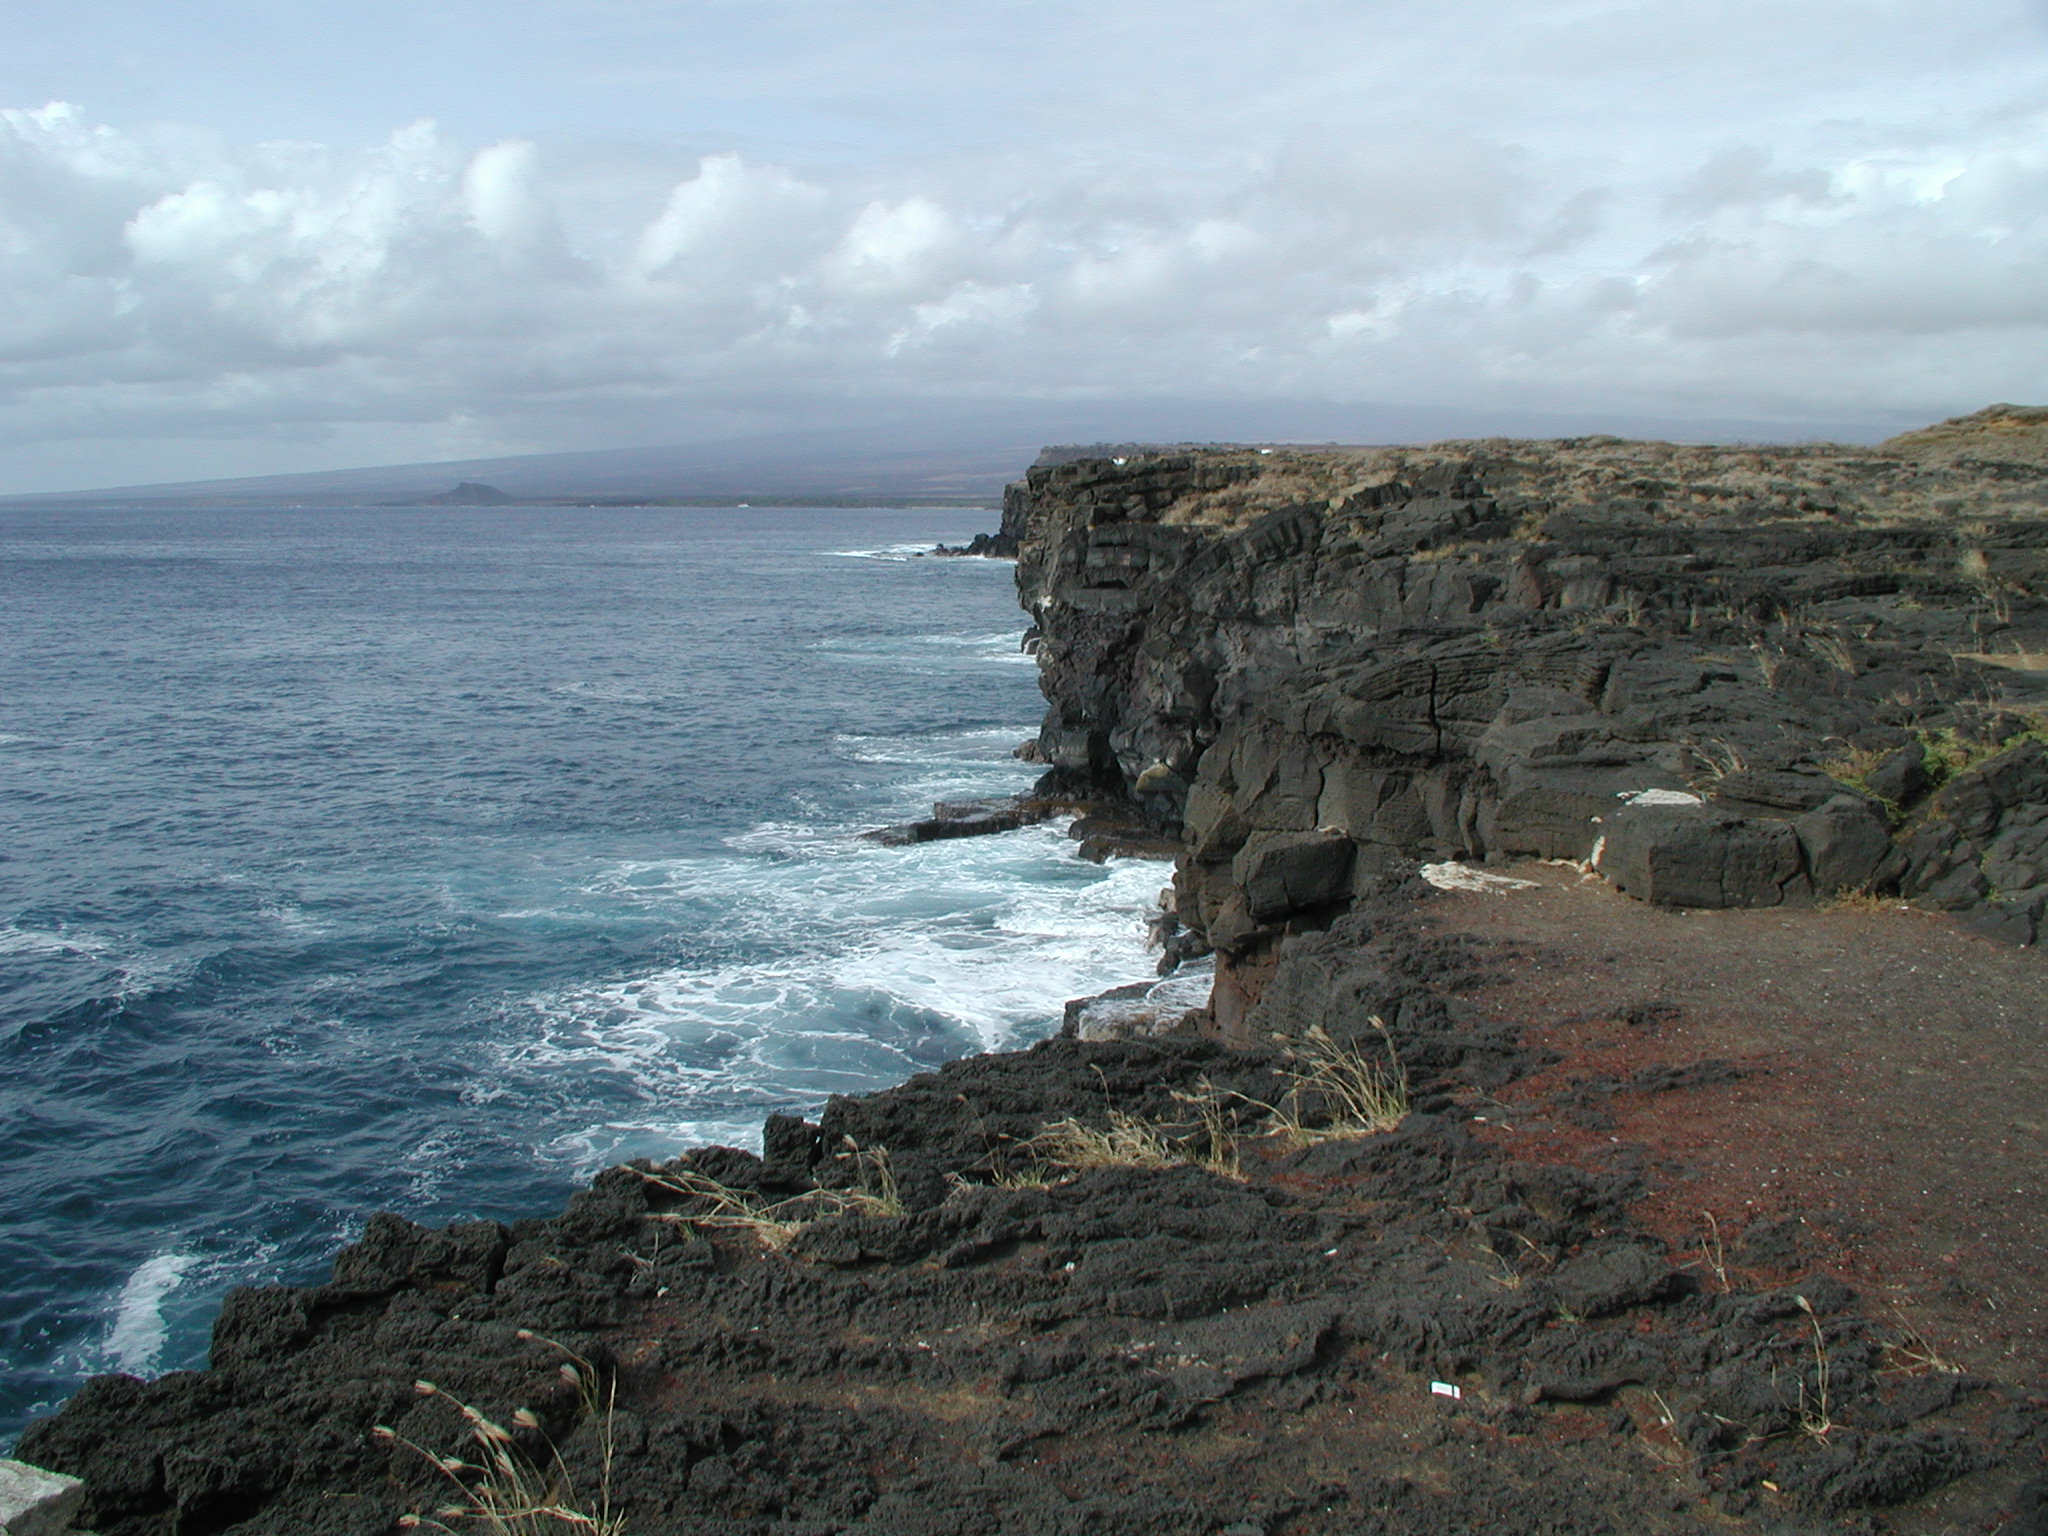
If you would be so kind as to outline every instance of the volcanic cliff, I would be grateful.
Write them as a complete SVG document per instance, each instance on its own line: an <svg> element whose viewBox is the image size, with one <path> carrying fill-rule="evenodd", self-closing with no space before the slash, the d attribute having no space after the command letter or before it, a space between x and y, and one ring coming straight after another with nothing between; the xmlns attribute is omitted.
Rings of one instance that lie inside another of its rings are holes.
<svg viewBox="0 0 2048 1536"><path fill-rule="evenodd" d="M1047 797L1099 797L1179 841L1164 965L1217 955L1207 1008L1132 1010L1021 1052L971 1058L882 1093L767 1122L761 1155L722 1147L607 1171L559 1217L427 1229L379 1214L322 1285L238 1290L222 1309L209 1371L98 1379L22 1440L24 1458L85 1479L85 1518L105 1536L377 1536L398 1526L650 1536L1599 1533L2048 1532L2048 1342L2013 1321L2039 1293L2043 976L2029 947L2047 900L2048 411L2001 407L1878 447L1699 448L1593 439L1357 450L1123 450L1036 466L1004 507L1046 690ZM1928 1088L1810 1068L1784 1045L1801 1033L1912 1059ZM1492 865L1521 872L1514 897L1440 891ZM1960 1215L1890 1201L1906 1184Z"/></svg>
<svg viewBox="0 0 2048 1536"><path fill-rule="evenodd" d="M1960 914L1971 927L2021 945L2036 941L2048 895L2048 712L2048 410L1997 407L1878 447L1686 447L1609 439L1453 442L1420 448L1179 452L1037 466L1004 509L1051 706L1039 748L1067 779L1126 794L1189 845L1175 877L1179 920L1222 956L1214 1021L1228 1039L1261 1033L1255 1001L1286 933L1323 927L1399 859L1580 860L1645 901L1696 908L1771 906L1888 888Z"/></svg>

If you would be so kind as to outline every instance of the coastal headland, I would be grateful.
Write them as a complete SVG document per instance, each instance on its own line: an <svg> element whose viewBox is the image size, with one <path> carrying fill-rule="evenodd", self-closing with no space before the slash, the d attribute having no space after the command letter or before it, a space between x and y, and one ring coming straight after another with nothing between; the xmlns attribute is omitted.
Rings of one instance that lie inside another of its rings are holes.
<svg viewBox="0 0 2048 1536"><path fill-rule="evenodd" d="M2048 1532L2048 1200L2048 979L2036 951L2048 906L2048 409L1997 407L1872 448L1492 440L1385 449L1180 449L1043 463L1009 491L995 548L1013 553L1046 695L1043 801L1090 805L1095 850L1178 845L1158 928L1166 970L1215 969L1208 1001L1171 988L1071 1010L1065 1034L765 1126L761 1155L721 1147L605 1172L559 1216L428 1229L379 1214L320 1286L238 1290L221 1311L209 1371L97 1379L21 1441L22 1459L85 1481L79 1525L107 1536L387 1532L416 1517L430 1528L780 1536L919 1533L2009 1532Z"/></svg>

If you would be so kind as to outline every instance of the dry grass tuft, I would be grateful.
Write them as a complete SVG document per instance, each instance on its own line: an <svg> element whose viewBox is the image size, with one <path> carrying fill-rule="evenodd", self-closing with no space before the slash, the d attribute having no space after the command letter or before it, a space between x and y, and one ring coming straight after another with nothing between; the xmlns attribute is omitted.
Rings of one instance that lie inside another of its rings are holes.
<svg viewBox="0 0 2048 1536"><path fill-rule="evenodd" d="M1814 1365L1812 1388L1802 1378L1799 1389L1799 1429L1811 1438L1826 1440L1836 1427L1831 1417L1830 1404L1831 1363L1824 1331L1810 1302L1802 1295L1795 1300L1809 1324Z"/></svg>
<svg viewBox="0 0 2048 1536"><path fill-rule="evenodd" d="M1820 761L1816 765L1821 772L1840 783L1867 794L1867 778L1890 753L1891 749L1846 747L1834 755Z"/></svg>
<svg viewBox="0 0 2048 1536"><path fill-rule="evenodd" d="M1487 1276L1491 1282L1508 1291L1521 1291L1528 1276L1514 1261L1493 1246L1483 1227L1475 1221L1472 1234L1483 1263L1489 1260L1493 1271ZM1521 1243L1539 1271L1554 1268L1557 1259L1523 1233L1517 1232L1513 1236Z"/></svg>
<svg viewBox="0 0 2048 1536"><path fill-rule="evenodd" d="M786 1246L807 1222L822 1214L812 1193L775 1201L731 1187L693 1169L679 1168L660 1172L643 1172L641 1177L657 1187L699 1202L696 1210L656 1213L653 1219L673 1222L700 1230L736 1230L746 1232L773 1249Z"/></svg>
<svg viewBox="0 0 2048 1536"><path fill-rule="evenodd" d="M1036 1161L1026 1170L1004 1170L994 1182L1013 1188L1057 1182L1056 1175L1103 1167L1160 1168L1192 1165L1229 1179L1243 1179L1235 1114L1225 1108L1225 1100L1240 1096L1222 1093L1206 1076L1191 1090L1174 1090L1172 1098L1192 1111L1191 1118L1171 1121L1150 1119L1110 1106L1105 1082L1105 1124L1097 1127L1072 1116L1046 1126L1020 1148Z"/></svg>
<svg viewBox="0 0 2048 1536"><path fill-rule="evenodd" d="M1832 668L1850 676L1858 675L1859 667L1853 650L1843 637L1833 634L1807 634L1804 638L1806 646L1822 661Z"/></svg>
<svg viewBox="0 0 2048 1536"><path fill-rule="evenodd" d="M1910 905L1895 895L1887 896L1873 892L1840 889L1816 902L1815 910L1823 912L1848 912L1870 914L1888 914L1909 911Z"/></svg>
<svg viewBox="0 0 2048 1536"><path fill-rule="evenodd" d="M1685 744L1694 765L1688 781L1696 791L1710 794L1722 781L1747 771L1747 763L1738 749L1727 741L1715 738L1702 741L1693 741Z"/></svg>
<svg viewBox="0 0 2048 1536"><path fill-rule="evenodd" d="M845 1208L866 1215L898 1217L906 1214L886 1148L862 1148L851 1136L844 1138L845 1150L838 1157L854 1162L859 1183L857 1190L834 1192L845 1204Z"/></svg>
<svg viewBox="0 0 2048 1536"><path fill-rule="evenodd" d="M1767 688L1774 690L1779 687L1791 665L1791 658L1780 648L1774 645L1768 646L1761 641L1751 643L1750 650L1760 683Z"/></svg>
<svg viewBox="0 0 2048 1536"><path fill-rule="evenodd" d="M584 1420L597 1423L601 1458L600 1482L594 1512L580 1507L559 1450L550 1444L547 1465L538 1465L520 1450L515 1433L427 1380L414 1383L421 1396L442 1398L466 1420L480 1460L467 1462L459 1455L437 1453L383 1425L371 1431L376 1439L405 1447L433 1466L461 1500L437 1508L431 1515L409 1514L398 1519L400 1529L425 1529L457 1535L450 1521L497 1536L560 1536L569 1531L596 1536L619 1536L625 1529L625 1518L611 1510L616 1381L599 1388L599 1374L591 1363L553 1340L539 1339L567 1357L560 1369L564 1380L577 1389ZM510 1417L519 1430L534 1431L538 1421L529 1409L519 1409ZM539 1338L521 1329L520 1338Z"/></svg>
<svg viewBox="0 0 2048 1536"><path fill-rule="evenodd" d="M1953 653L1956 660L1967 661L2023 672L2048 671L2048 652L2033 652L2017 649L2011 653L1963 652Z"/></svg>
<svg viewBox="0 0 2048 1536"><path fill-rule="evenodd" d="M1028 1145L1043 1163L1074 1171L1103 1167L1164 1168L1187 1161L1156 1124L1118 1109L1109 1111L1107 1127L1094 1127L1070 1117L1045 1127Z"/></svg>
<svg viewBox="0 0 2048 1536"><path fill-rule="evenodd" d="M1175 1101L1191 1106L1195 1116L1194 1134L1201 1149L1191 1160L1218 1176L1235 1180L1243 1179L1239 1140L1233 1116L1224 1110L1224 1094L1204 1075L1193 1092L1175 1091Z"/></svg>
<svg viewBox="0 0 2048 1536"><path fill-rule="evenodd" d="M1703 1266L1714 1275L1718 1289L1723 1294L1727 1294L1732 1288L1726 1262L1725 1247L1717 1218L1712 1211L1702 1211L1704 1230L1700 1245L1700 1259Z"/></svg>
<svg viewBox="0 0 2048 1536"><path fill-rule="evenodd" d="M655 1213L652 1218L702 1230L733 1230L746 1232L770 1248L782 1249L809 1223L844 1214L897 1217L905 1214L886 1148L863 1149L849 1137L840 1158L854 1163L860 1183L853 1189L815 1189L777 1200L735 1188L687 1166L641 1172L641 1177L653 1186L696 1202L692 1210Z"/></svg>
<svg viewBox="0 0 2048 1536"><path fill-rule="evenodd" d="M1945 1355L1895 1310L1893 1317L1894 1338L1882 1342L1888 1363L1879 1374L1912 1375L1965 1375L1964 1368Z"/></svg>
<svg viewBox="0 0 2048 1536"><path fill-rule="evenodd" d="M1038 1189L1049 1188L1060 1181L1061 1171L1043 1162L1035 1162L1012 1168L1004 1168L992 1175L988 1181L995 1187L1009 1189Z"/></svg>
<svg viewBox="0 0 2048 1536"><path fill-rule="evenodd" d="M1319 1026L1292 1055L1292 1064L1283 1074L1290 1085L1278 1106L1218 1087L1205 1076L1192 1090L1175 1090L1172 1098L1190 1111L1186 1118L1170 1121L1152 1119L1114 1108L1105 1109L1104 1124L1090 1124L1072 1116L1049 1125L1018 1148L1033 1160L1024 1166L999 1168L990 1181L1004 1188L1043 1187L1064 1175L1102 1167L1151 1168L1194 1166L1226 1179L1243 1180L1242 1148L1247 1138L1234 1103L1260 1111L1266 1120L1249 1137L1285 1136L1298 1145L1370 1135L1395 1128L1410 1111L1406 1076L1383 1020L1371 1020L1381 1042L1379 1051L1338 1043Z"/></svg>
<svg viewBox="0 0 2048 1536"><path fill-rule="evenodd" d="M1279 1106L1263 1106L1273 1117L1277 1132L1301 1145L1382 1133L1396 1128L1410 1111L1407 1076L1384 1020L1375 1014L1370 1021L1381 1042L1384 1059L1358 1045L1341 1045L1319 1025L1293 1053L1293 1065L1285 1072L1291 1086Z"/></svg>

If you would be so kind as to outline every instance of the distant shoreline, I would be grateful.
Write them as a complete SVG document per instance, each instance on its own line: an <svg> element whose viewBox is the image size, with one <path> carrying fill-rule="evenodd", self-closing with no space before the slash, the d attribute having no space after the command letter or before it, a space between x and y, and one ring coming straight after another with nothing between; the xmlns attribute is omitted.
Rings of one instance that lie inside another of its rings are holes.
<svg viewBox="0 0 2048 1536"><path fill-rule="evenodd" d="M682 509L763 510L951 510L985 512L1000 510L995 504L939 499L863 497L826 498L761 496L740 500L724 497L621 498L515 498L487 505L435 505L422 501L305 500L285 501L275 498L109 498L94 501L70 494L62 499L0 501L0 511L169 510L417 510L426 512L493 511L555 507L569 510Z"/></svg>

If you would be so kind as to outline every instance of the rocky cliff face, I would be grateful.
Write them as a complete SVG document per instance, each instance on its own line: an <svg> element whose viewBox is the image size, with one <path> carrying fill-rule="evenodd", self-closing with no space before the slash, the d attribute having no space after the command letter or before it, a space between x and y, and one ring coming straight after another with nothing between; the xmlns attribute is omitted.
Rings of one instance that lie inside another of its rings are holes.
<svg viewBox="0 0 2048 1536"><path fill-rule="evenodd" d="M1049 708L1039 747L1065 777L1125 793L1187 843L1175 877L1181 921L1220 955L1216 1021L1226 1037L1252 1030L1261 987L1288 934L1323 929L1398 860L1527 856L1585 861L1628 892L1659 903L1716 907L1808 902L1840 892L1902 889L2015 943L2036 940L2048 900L2048 604L2048 411L1997 407L1873 449L1698 447L1597 438L1544 442L1492 440L1391 449L1170 451L1038 466L1008 498L1004 528L1018 542L1020 596L1035 622Z"/></svg>

